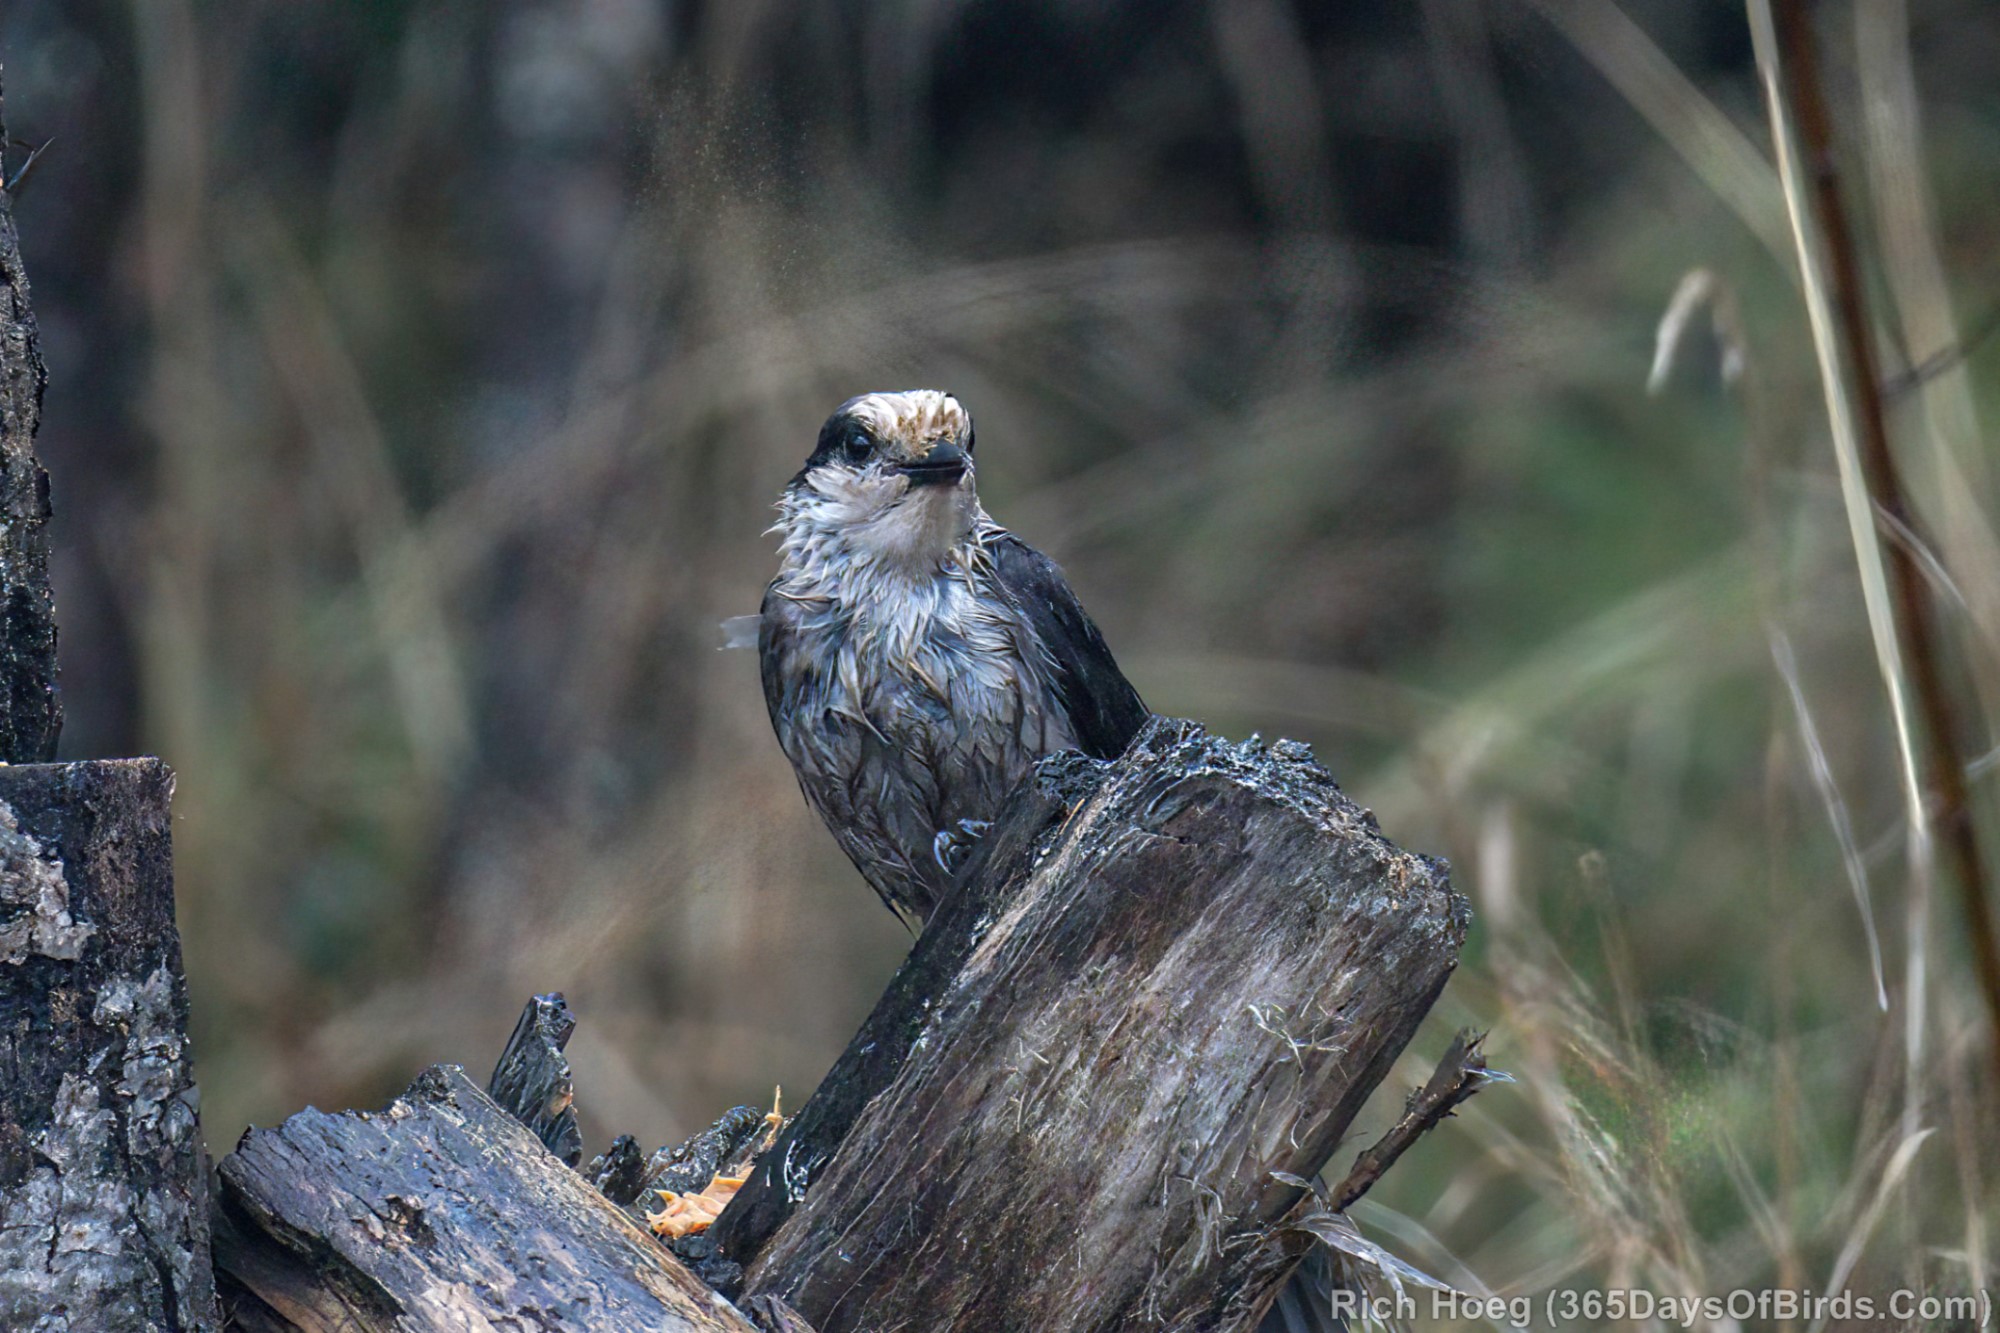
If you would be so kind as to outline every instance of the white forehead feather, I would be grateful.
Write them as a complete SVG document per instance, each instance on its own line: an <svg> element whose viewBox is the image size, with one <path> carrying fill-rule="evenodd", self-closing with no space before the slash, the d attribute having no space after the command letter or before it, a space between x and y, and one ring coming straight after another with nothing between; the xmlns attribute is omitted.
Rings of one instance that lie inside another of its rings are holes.
<svg viewBox="0 0 2000 1333"><path fill-rule="evenodd" d="M878 438L896 438L917 442L941 437L962 438L969 428L969 417L955 398L941 391L924 389L899 392L872 393L857 399L849 409L850 415L866 423Z"/></svg>

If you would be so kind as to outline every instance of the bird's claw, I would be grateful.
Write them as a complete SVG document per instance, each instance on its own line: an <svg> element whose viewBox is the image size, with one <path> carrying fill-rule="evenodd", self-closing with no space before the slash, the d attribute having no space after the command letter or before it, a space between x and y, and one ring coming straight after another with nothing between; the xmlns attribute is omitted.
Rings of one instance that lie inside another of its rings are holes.
<svg viewBox="0 0 2000 1333"><path fill-rule="evenodd" d="M953 827L939 830L933 839L933 855L938 865L949 874L955 875L965 862L975 844L991 827L990 821L962 819Z"/></svg>

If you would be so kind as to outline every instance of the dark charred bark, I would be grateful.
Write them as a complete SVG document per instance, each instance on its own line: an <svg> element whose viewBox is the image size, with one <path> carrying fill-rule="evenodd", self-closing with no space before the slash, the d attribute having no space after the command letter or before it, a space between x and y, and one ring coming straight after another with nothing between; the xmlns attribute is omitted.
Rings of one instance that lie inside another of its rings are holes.
<svg viewBox="0 0 2000 1333"><path fill-rule="evenodd" d="M613 1142L607 1152L593 1159L586 1174L591 1183L613 1203L623 1207L637 1203L645 1186L646 1176L646 1160L635 1139L629 1135L620 1135Z"/></svg>
<svg viewBox="0 0 2000 1333"><path fill-rule="evenodd" d="M494 1101L521 1121L565 1164L574 1168L582 1159L582 1139L575 1115L573 1078L563 1051L577 1024L561 992L531 997L494 1070L486 1089Z"/></svg>
<svg viewBox="0 0 2000 1333"><path fill-rule="evenodd" d="M301 1113L277 1131L252 1131L223 1166L216 1255L232 1317L253 1333L544 1323L565 1328L993 1330L1254 1329L1315 1238L1345 1227L1308 1188L1456 965L1468 917L1439 864L1397 850L1297 744L1226 744L1192 724L1160 720L1114 765L1069 756L1046 762L984 840L873 1016L713 1229L678 1240L681 1257L741 1301L742 1316L694 1278L633 1216L659 1189L697 1190L765 1124L750 1107L642 1165L629 1139L578 1174L454 1068L433 1069L381 1115ZM567 1015L541 998L525 1014L493 1083L533 1126L572 1091L560 1055ZM1487 1077L1474 1043L1459 1043L1392 1133L1358 1162L1353 1194ZM1295 1288L1286 1326L1324 1327L1305 1288Z"/></svg>
<svg viewBox="0 0 2000 1333"><path fill-rule="evenodd" d="M680 1144L658 1149L644 1166L641 1182L641 1195L651 1191L691 1192L703 1189L715 1175L750 1155L754 1143L767 1129L766 1114L750 1106L732 1108L708 1128L693 1135Z"/></svg>
<svg viewBox="0 0 2000 1333"><path fill-rule="evenodd" d="M62 718L57 686L56 627L48 564L49 479L33 451L46 379L9 197L0 189L0 761L16 764L44 762L54 759ZM4 114L0 114L0 147L6 144Z"/></svg>
<svg viewBox="0 0 2000 1333"><path fill-rule="evenodd" d="M308 1109L274 1130L251 1130L222 1165L215 1259L233 1308L249 1311L246 1328L317 1333L496 1327L615 1333L641 1328L669 1333L750 1333L751 1325L676 1262L654 1239L453 1066L427 1070L385 1112L328 1114Z"/></svg>
<svg viewBox="0 0 2000 1333"><path fill-rule="evenodd" d="M208 1330L218 1319L210 1267L206 1166L185 1039L187 1002L174 916L169 818L173 776L158 760L0 767L0 1071L0 1301L0 1328L48 1333L136 1333L140 1330Z"/></svg>
<svg viewBox="0 0 2000 1333"><path fill-rule="evenodd" d="M1253 1328L1296 1260L1282 1230L1353 1117L1426 1013L1455 963L1468 915L1438 864L1397 850L1298 745L1227 745L1188 723L1157 720L1053 834L991 849L988 898L932 925L869 1027L896 1039L886 1085L870 1091L864 1054L852 1047L830 1081L829 1097L860 1108L838 1140L780 1142L747 1209L769 1216L772 1190L803 1164L812 1186L761 1248L744 1248L750 1294L780 1296L825 1333L873 1328L1091 1330ZM1049 811L1015 814L1040 832ZM738 1245L760 1228L731 1229Z"/></svg>

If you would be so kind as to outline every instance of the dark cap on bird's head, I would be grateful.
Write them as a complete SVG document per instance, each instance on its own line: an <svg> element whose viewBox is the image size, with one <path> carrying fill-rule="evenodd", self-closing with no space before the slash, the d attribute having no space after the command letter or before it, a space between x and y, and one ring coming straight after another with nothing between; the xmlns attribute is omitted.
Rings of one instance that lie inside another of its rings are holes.
<svg viewBox="0 0 2000 1333"><path fill-rule="evenodd" d="M806 463L807 473L824 465L859 470L872 467L906 477L911 487L957 483L969 473L975 435L971 416L952 395L936 390L865 393L840 404L821 429L815 450Z"/></svg>

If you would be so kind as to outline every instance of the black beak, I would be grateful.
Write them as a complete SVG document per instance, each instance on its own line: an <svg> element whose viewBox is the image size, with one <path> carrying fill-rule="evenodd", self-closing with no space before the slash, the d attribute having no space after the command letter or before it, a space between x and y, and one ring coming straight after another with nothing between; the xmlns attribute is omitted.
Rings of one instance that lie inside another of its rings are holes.
<svg viewBox="0 0 2000 1333"><path fill-rule="evenodd" d="M932 447L928 454L919 462L902 465L899 470L909 479L911 486L944 485L956 484L964 475L969 463L969 457L960 447L948 441L940 441Z"/></svg>

